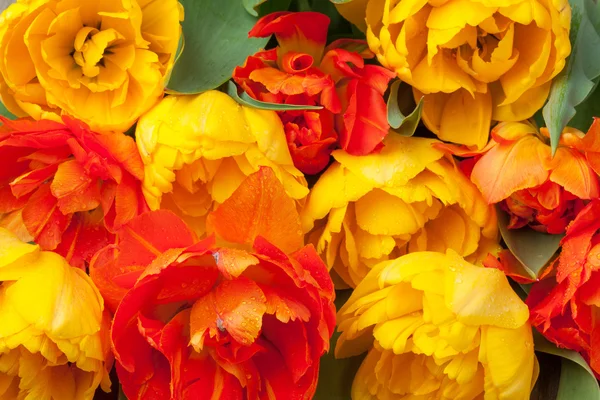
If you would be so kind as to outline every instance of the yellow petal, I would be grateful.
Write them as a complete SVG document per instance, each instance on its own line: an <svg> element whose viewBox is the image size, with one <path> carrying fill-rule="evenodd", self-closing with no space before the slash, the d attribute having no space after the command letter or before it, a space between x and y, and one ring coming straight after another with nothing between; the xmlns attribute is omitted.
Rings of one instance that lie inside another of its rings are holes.
<svg viewBox="0 0 600 400"><path fill-rule="evenodd" d="M18 269L11 265L25 256L29 256L28 259L32 259L38 255L39 250L39 246L25 243L18 239L14 234L3 228L0 228L0 281L17 280L21 275Z"/></svg>
<svg viewBox="0 0 600 400"><path fill-rule="evenodd" d="M341 15L346 19L358 27L362 32L366 32L366 9L368 0L356 0L346 3L336 4L336 8Z"/></svg>
<svg viewBox="0 0 600 400"><path fill-rule="evenodd" d="M452 93L445 105L441 116L439 136L442 140L449 141L470 146L476 146L479 150L487 144L491 120L492 108L492 96L488 93L483 94L479 93L472 95L463 90Z"/></svg>
<svg viewBox="0 0 600 400"><path fill-rule="evenodd" d="M531 117L544 105L549 93L551 85L551 81L546 82L548 83L530 89L524 92L515 102L504 105L500 105L503 97L500 95L493 97L494 103L492 118L497 121L522 121Z"/></svg>
<svg viewBox="0 0 600 400"><path fill-rule="evenodd" d="M472 325L491 325L499 327L515 329L525 324L529 317L529 312L527 307L510 286L505 275L499 270L488 268L480 268L467 263L454 253L448 252L453 261L446 277L446 299L447 305L458 317L459 321Z"/></svg>
<svg viewBox="0 0 600 400"><path fill-rule="evenodd" d="M394 235L411 234L423 227L426 221L425 217L414 208L400 199L378 189L375 189L356 201L356 220L360 228L374 235Z"/></svg>
<svg viewBox="0 0 600 400"><path fill-rule="evenodd" d="M397 135L388 135L384 141L384 146L380 153L363 156L353 156L341 150L337 150L332 153L335 159L350 171L371 183L374 187L393 186L400 186L405 184L423 170L430 163L442 157L444 153L431 147L433 140L421 138L408 138Z"/></svg>
<svg viewBox="0 0 600 400"><path fill-rule="evenodd" d="M486 390L498 392L498 398L521 399L525 400L529 398L534 376L533 375L535 359L530 325L524 325L516 329L508 329L492 326L483 328L480 361L484 363L485 371ZM485 358L481 359L482 353Z"/></svg>

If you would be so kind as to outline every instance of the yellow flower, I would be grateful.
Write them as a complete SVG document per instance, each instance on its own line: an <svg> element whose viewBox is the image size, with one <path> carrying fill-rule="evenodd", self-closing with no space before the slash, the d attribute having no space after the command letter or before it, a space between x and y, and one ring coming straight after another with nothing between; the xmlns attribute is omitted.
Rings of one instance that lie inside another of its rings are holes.
<svg viewBox="0 0 600 400"><path fill-rule="evenodd" d="M349 286L354 287L365 277L372 266L383 260L397 257L408 252L454 250L473 263L481 261L488 253L498 249L496 217L495 210L487 204L475 186L458 169L453 160L431 146L438 141L421 138L408 138L390 133L386 138L381 153L359 157L350 155L342 151L332 153L336 160L321 177L312 189L302 213L303 230L307 232L314 228L308 237L328 264Z"/></svg>
<svg viewBox="0 0 600 400"><path fill-rule="evenodd" d="M91 280L82 270L72 267L60 256L52 252L41 251L37 245L23 243L7 230L0 227L0 399L22 399L51 400L62 399L77 400L92 399L95 391L101 383L104 390L108 391L110 387L106 362L110 350L109 331L110 322L108 316L103 314L103 299Z"/></svg>
<svg viewBox="0 0 600 400"><path fill-rule="evenodd" d="M363 26L366 18L367 38L370 47L384 66L396 72L400 79L412 85L415 99L425 96L423 119L428 128L438 135L440 139L482 148L487 142L491 121L519 121L529 118L542 107L548 95L551 81L563 68L571 49L569 38L571 12L568 0L404 0L400 1L380 0L356 0L340 7L340 11L351 21Z"/></svg>
<svg viewBox="0 0 600 400"><path fill-rule="evenodd" d="M53 119L60 122L59 114L68 114L86 122L96 131L127 130L146 111L162 97L165 78L172 68L181 32L180 21L183 17L183 9L177 0L18 0L0 15L0 93L3 102L10 111L19 116L29 115L35 119Z"/></svg>
<svg viewBox="0 0 600 400"><path fill-rule="evenodd" d="M537 377L538 367L535 356L528 309L512 289L502 271L471 265L451 250L447 253L419 252L403 256L395 260L383 262L374 267L338 313L338 330L342 332L335 350L338 358L369 352L356 375L352 388L352 400L393 399L459 399L463 400L480 399L493 400L498 399L527 400Z"/></svg>
<svg viewBox="0 0 600 400"><path fill-rule="evenodd" d="M307 184L302 173L295 168L289 152L282 123L274 111L259 110L240 105L224 93L216 91L210 91L199 95L187 96L168 96L139 120L136 132L136 140L145 168L143 192L151 209L170 209L181 217L201 236L206 232L205 222L208 212L229 198L247 176L259 170L261 166L271 167L277 177L283 184L288 195L296 200L302 200L308 193Z"/></svg>

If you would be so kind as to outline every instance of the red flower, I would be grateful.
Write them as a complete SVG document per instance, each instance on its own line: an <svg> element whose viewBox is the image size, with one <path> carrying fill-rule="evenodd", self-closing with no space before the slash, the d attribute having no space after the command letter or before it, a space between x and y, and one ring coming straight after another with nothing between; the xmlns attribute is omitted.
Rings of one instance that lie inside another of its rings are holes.
<svg viewBox="0 0 600 400"><path fill-rule="evenodd" d="M308 399L315 393L320 356L328 350L330 337L335 325L334 290L326 267L312 246L303 247L299 218L294 204L270 169L264 168L247 178L232 196L210 215L208 225L217 235L196 243L192 232L170 211L159 211L143 214L122 228L125 234L117 243L99 254L91 269L93 279L104 295L120 287L124 292L113 322L112 337L119 378L129 399Z"/></svg>
<svg viewBox="0 0 600 400"><path fill-rule="evenodd" d="M63 124L51 121L8 120L0 117L4 124L0 132L0 225L15 231L23 240L34 241L45 250L54 250L67 258L73 266L82 267L97 250L105 246L112 236L111 232L148 208L141 191L141 181L143 177L143 165L134 142L131 138L119 133L103 135L91 132L85 123L63 116Z"/></svg>
<svg viewBox="0 0 600 400"><path fill-rule="evenodd" d="M558 259L554 262L555 274L550 278L534 284L527 299L532 324L541 331L546 338L560 346L578 351L590 364L598 376L600 376L600 326L597 317L600 308L600 200L596 199L590 202L577 216L569 226L561 243L562 249Z"/></svg>
<svg viewBox="0 0 600 400"><path fill-rule="evenodd" d="M284 126L291 154L296 167L306 174L316 174L328 165L331 151L339 147L354 155L364 155L378 150L389 129L385 103L383 97L389 81L395 74L379 66L365 65L364 59L373 57L365 41L345 39L338 40L325 47L329 18L323 14L312 12L279 12L263 17L249 33L249 37L265 37L275 34L279 44L277 48L257 53L247 59L243 67L237 67L232 75L234 79L248 95L258 100L282 104L322 106L322 110L283 111L278 113Z"/></svg>

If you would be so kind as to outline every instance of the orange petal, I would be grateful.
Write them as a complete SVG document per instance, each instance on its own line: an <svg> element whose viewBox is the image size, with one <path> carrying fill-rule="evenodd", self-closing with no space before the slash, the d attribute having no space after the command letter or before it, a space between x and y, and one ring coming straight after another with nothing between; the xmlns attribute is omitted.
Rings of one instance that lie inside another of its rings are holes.
<svg viewBox="0 0 600 400"><path fill-rule="evenodd" d="M141 181L144 177L144 166L135 141L130 137L124 134L114 133L115 134L100 135L96 136L112 156L123 166L125 170L132 174L136 178Z"/></svg>
<svg viewBox="0 0 600 400"><path fill-rule="evenodd" d="M68 161L64 162L59 165L51 185L52 194L57 198L61 198L80 191L84 190L92 181L81 164L73 159Z"/></svg>
<svg viewBox="0 0 600 400"><path fill-rule="evenodd" d="M190 319L190 341L198 353L203 347L206 331L208 331L209 337L215 337L218 333L218 327L217 323L218 317L216 309L216 301L214 292L209 292L209 293L196 301L192 308Z"/></svg>
<svg viewBox="0 0 600 400"><path fill-rule="evenodd" d="M216 260L219 271L224 275L226 279L233 279L234 277L238 277L250 266L258 264L259 260L251 254L241 249L229 248L221 248L213 254Z"/></svg>
<svg viewBox="0 0 600 400"><path fill-rule="evenodd" d="M299 217L294 201L286 193L283 186L270 168L262 167L259 171L247 177L233 195L208 216L207 225L212 228L217 235L227 241L252 245L258 236L262 236L285 252L288 253L298 249L303 245L303 239Z"/></svg>
<svg viewBox="0 0 600 400"><path fill-rule="evenodd" d="M275 286L264 285L260 287L266 298L266 313L275 315L278 320L284 323L298 319L307 323L311 316L310 311L306 306L292 296L286 293L284 289L280 289Z"/></svg>
<svg viewBox="0 0 600 400"><path fill-rule="evenodd" d="M34 170L20 176L10 183L11 189L14 196L18 198L30 193L39 188L41 184L50 179L55 173L58 165L54 164Z"/></svg>
<svg viewBox="0 0 600 400"><path fill-rule="evenodd" d="M133 177L127 174L124 174L121 182L117 187L114 206L115 206L115 214L114 227L118 228L133 219L139 212L138 205L140 201L138 190L139 190L139 182L136 182Z"/></svg>
<svg viewBox="0 0 600 400"><path fill-rule="evenodd" d="M85 269L86 263L90 262L95 253L109 244L113 237L104 227L102 221L103 216L99 209L95 212L91 213L79 213L74 215L68 228L63 235L61 242L54 252L63 255L70 265L78 268Z"/></svg>
<svg viewBox="0 0 600 400"><path fill-rule="evenodd" d="M27 205L23 210L22 217L25 225L37 244L38 244L45 250L54 250L61 241L62 234L66 231L71 219L71 215L64 215L59 211L56 198L52 195L49 184L43 184L31 197Z"/></svg>
<svg viewBox="0 0 600 400"><path fill-rule="evenodd" d="M147 265L151 262L158 256L169 249L176 248L185 248L192 245L195 241L195 235L180 218L170 211L166 210L156 210L158 211L149 212L142 214L134 219L117 231L119 239L119 248L128 250L122 252L119 261L121 265Z"/></svg>
<svg viewBox="0 0 600 400"><path fill-rule="evenodd" d="M222 325L233 338L241 344L248 345L254 342L258 336L262 326L262 317L267 308L265 296L256 283L245 277L241 277L234 280L225 280L216 288L216 308L222 322Z"/></svg>
<svg viewBox="0 0 600 400"><path fill-rule="evenodd" d="M71 214L77 212L90 211L96 209L100 204L100 190L98 184L95 182L65 196L57 199L57 203L60 210L63 214Z"/></svg>
<svg viewBox="0 0 600 400"><path fill-rule="evenodd" d="M478 187L489 204L497 203L506 198L516 191L537 186L545 182L550 173L542 166L541 158L549 158L550 148L533 136L527 136L512 144L498 144L489 150L476 164L472 172L471 179Z"/></svg>
<svg viewBox="0 0 600 400"><path fill-rule="evenodd" d="M551 170L549 179L554 182L563 187L569 192L582 199L589 199L598 197L600 193L599 188L598 177L585 158L579 151L563 147L559 147L555 155L550 161L546 167Z"/></svg>

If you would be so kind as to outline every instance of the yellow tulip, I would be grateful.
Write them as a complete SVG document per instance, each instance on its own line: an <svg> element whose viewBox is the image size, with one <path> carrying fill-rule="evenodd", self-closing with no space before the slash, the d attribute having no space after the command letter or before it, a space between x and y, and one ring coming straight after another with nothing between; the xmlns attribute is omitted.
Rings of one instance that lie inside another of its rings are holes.
<svg viewBox="0 0 600 400"><path fill-rule="evenodd" d="M110 320L103 312L103 299L91 280L82 270L72 267L60 256L52 252L40 251L38 246L22 242L6 229L0 229L0 399L71 400L91 400L98 386L108 391L110 387L107 360L110 349L109 331Z"/></svg>
<svg viewBox="0 0 600 400"><path fill-rule="evenodd" d="M399 78L412 86L416 101L424 95L423 121L442 140L483 148L487 142L491 121L520 121L530 117L543 106L549 92L551 81L563 68L571 49L569 38L571 12L568 0L404 0L400 1L380 0L355 0L337 7L347 19L365 28L369 46L383 65L396 72Z"/></svg>
<svg viewBox="0 0 600 400"><path fill-rule="evenodd" d="M206 217L209 212L229 198L247 176L259 170L261 166L270 166L284 186L287 194L295 200L302 200L308 193L307 184L302 173L294 167L281 121L274 111L259 110L240 105L224 93L216 91L209 91L199 95L167 97L139 120L136 132L136 140L145 168L143 191L150 208L154 210L161 208L170 209L181 217L201 236L206 232Z"/></svg>
<svg viewBox="0 0 600 400"><path fill-rule="evenodd" d="M377 264L357 287L350 298L338 313L338 329L341 333L335 351L338 358L369 352L354 378L352 389L352 400L399 399L412 399L416 398L448 400L495 399L528 400L538 373L528 309L512 289L503 273L499 270L474 266L450 250L447 254L432 252L417 252Z"/></svg>
<svg viewBox="0 0 600 400"><path fill-rule="evenodd" d="M431 146L438 141L421 138L407 138L391 133L385 140L381 153L358 157L338 150L332 153L336 160L320 178L312 189L301 215L304 232L311 231L309 238L328 265L347 285L354 287L366 276L372 266L381 261L415 251L443 251L453 249L473 263L480 262L488 253L498 250L498 240L495 210L487 204L478 190L458 169L453 160Z"/></svg>
<svg viewBox="0 0 600 400"><path fill-rule="evenodd" d="M165 79L173 65L181 32L180 21L183 17L183 9L177 0L104 0L91 1L79 0L18 0L0 15L0 97L10 111L19 116L29 115L35 119L52 119L60 122L59 114L68 114L89 124L95 131L127 130L146 111L162 97Z"/></svg>

